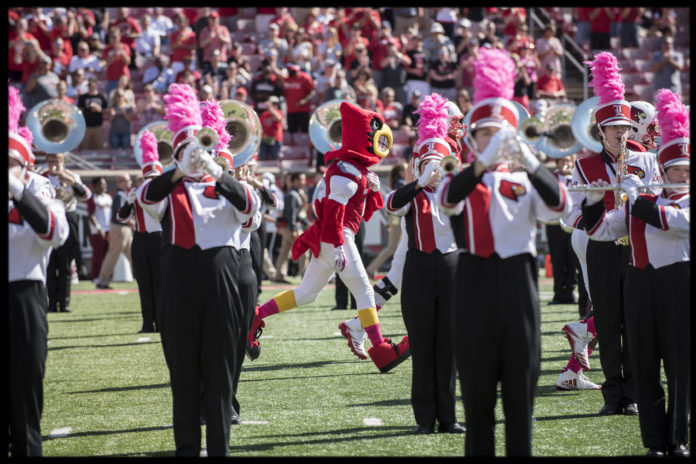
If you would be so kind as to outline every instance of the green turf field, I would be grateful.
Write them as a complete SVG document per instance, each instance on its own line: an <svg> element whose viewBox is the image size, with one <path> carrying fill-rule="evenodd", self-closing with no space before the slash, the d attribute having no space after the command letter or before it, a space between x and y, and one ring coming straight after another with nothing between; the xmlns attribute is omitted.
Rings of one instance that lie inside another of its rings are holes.
<svg viewBox="0 0 696 464"><path fill-rule="evenodd" d="M261 356L254 362L245 361L238 392L243 424L231 427L231 456L463 456L464 435L436 434L416 437L410 433L415 424L410 403L411 359L389 373L380 375L371 361L355 358L337 328L340 321L354 315L354 311L330 311L334 304L334 287L326 288L315 303L265 319ZM95 287L89 282L73 286L72 313L49 313L49 340L42 425L44 456L171 456L174 452L171 389L158 334L138 334L141 322L136 283L115 283L113 292L78 293ZM537 456L611 456L644 455L637 416L598 417L597 413L603 404L601 391L557 392L554 384L571 351L560 328L578 317L575 305L546 306L551 296L551 281L542 278L542 365L535 403L533 449ZM387 304L379 313L383 334L399 340L406 334L398 301ZM496 455L504 455L504 429L500 400L497 405ZM586 375L598 384L603 380L597 352L591 359L593 369ZM260 299L265 301L281 289L267 286ZM464 423L463 407L458 393L457 416ZM290 278L297 285L299 278Z"/></svg>

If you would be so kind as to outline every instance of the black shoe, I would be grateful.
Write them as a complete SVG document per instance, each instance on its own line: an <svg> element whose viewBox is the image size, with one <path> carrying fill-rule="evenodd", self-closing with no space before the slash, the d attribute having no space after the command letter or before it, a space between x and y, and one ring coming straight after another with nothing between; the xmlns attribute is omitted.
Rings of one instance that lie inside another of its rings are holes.
<svg viewBox="0 0 696 464"><path fill-rule="evenodd" d="M626 415L637 415L639 414L638 409L638 407L636 403L625 403L623 407L623 414Z"/></svg>
<svg viewBox="0 0 696 464"><path fill-rule="evenodd" d="M430 434L434 433L434 424L429 424L431 425L419 425L412 430L413 435L414 434Z"/></svg>
<svg viewBox="0 0 696 464"><path fill-rule="evenodd" d="M137 332L140 333L154 333L155 331L154 329L150 329L140 328L142 329Z"/></svg>
<svg viewBox="0 0 696 464"><path fill-rule="evenodd" d="M682 445L675 446L670 449L669 454L670 456L675 457L690 457L690 453L686 446L682 444Z"/></svg>
<svg viewBox="0 0 696 464"><path fill-rule="evenodd" d="M253 361L259 357L260 353L260 345L259 343L256 347L252 347L252 346L248 340L246 342L246 354L250 361Z"/></svg>
<svg viewBox="0 0 696 464"><path fill-rule="evenodd" d="M200 417L200 425L206 425L207 423L205 418L201 416Z"/></svg>
<svg viewBox="0 0 696 464"><path fill-rule="evenodd" d="M623 408L617 403L606 403L601 409L599 412L599 415L617 415L622 413Z"/></svg>
<svg viewBox="0 0 696 464"><path fill-rule="evenodd" d="M664 448L650 448L648 452L646 454L647 457L665 457L665 452Z"/></svg>
<svg viewBox="0 0 696 464"><path fill-rule="evenodd" d="M111 285L98 283L96 285L97 290L98 289L102 289L113 290L113 287L109 286Z"/></svg>
<svg viewBox="0 0 696 464"><path fill-rule="evenodd" d="M59 313L60 312L70 313L72 312L70 308L67 307L60 309Z"/></svg>
<svg viewBox="0 0 696 464"><path fill-rule="evenodd" d="M236 425L240 424L240 420L239 415L235 412L233 412L231 416L231 420L230 421L231 425Z"/></svg>
<svg viewBox="0 0 696 464"><path fill-rule="evenodd" d="M330 309L333 310L347 310L347 308L345 307L340 307L337 305Z"/></svg>
<svg viewBox="0 0 696 464"><path fill-rule="evenodd" d="M439 424L438 429L438 433L443 433L462 434L466 432L466 429L457 422L450 424Z"/></svg>
<svg viewBox="0 0 696 464"><path fill-rule="evenodd" d="M57 309L54 307L49 307L47 310L47 312L57 312Z"/></svg>

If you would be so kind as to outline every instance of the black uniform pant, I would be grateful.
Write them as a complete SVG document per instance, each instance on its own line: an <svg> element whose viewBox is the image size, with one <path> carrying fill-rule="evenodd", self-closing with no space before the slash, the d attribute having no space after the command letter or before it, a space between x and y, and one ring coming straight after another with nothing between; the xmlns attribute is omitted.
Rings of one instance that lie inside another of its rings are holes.
<svg viewBox="0 0 696 464"><path fill-rule="evenodd" d="M549 225L546 225L546 232L553 271L554 287L554 300L562 300L566 301L574 299L573 292L577 284L577 271L575 254L572 248L571 239L571 234L566 232L558 225Z"/></svg>
<svg viewBox="0 0 696 464"><path fill-rule="evenodd" d="M42 456L42 448L40 424L43 405L43 382L47 353L47 339L48 325L46 315L48 299L47 291L43 282L34 280L13 281L8 284L8 305L9 375L6 381L9 385L7 400L9 442L11 446L12 457L27 456Z"/></svg>
<svg viewBox="0 0 696 464"><path fill-rule="evenodd" d="M590 240L587 249L587 270L590 294L592 298L594 319L599 346L600 362L606 380L602 385L602 392L605 403L618 405L635 402L634 384L630 360L630 348L625 330L624 291L625 277L630 255L630 247L617 245L613 242L605 242Z"/></svg>
<svg viewBox="0 0 696 464"><path fill-rule="evenodd" d="M639 420L643 444L646 448L675 446L688 443L688 415L690 398L690 262L680 262L657 269L650 267L642 270L631 266L627 270L625 299L626 319L639 411ZM665 393L662 385L660 363L662 359L667 379L668 397L667 409L665 413Z"/></svg>
<svg viewBox="0 0 696 464"><path fill-rule="evenodd" d="M46 284L49 298L48 311L62 311L69 307L71 286L71 262L75 257L75 249L79 248L77 216L76 211L71 213L66 213L69 227L69 234L65 243L51 252L47 269L47 277Z"/></svg>
<svg viewBox="0 0 696 464"><path fill-rule="evenodd" d="M452 348L452 312L453 286L457 263L457 252L443 255L438 249L429 254L414 248L407 251L404 267L401 300L402 315L408 334L411 352L412 366L411 399L416 424L427 426L434 424L436 419L442 425L450 425L457 422L455 414L456 373Z"/></svg>
<svg viewBox="0 0 696 464"><path fill-rule="evenodd" d="M205 388L205 405L207 452L209 456L229 455L229 448L231 407L233 399L233 384L240 354L245 348L246 336L250 328L248 310L255 302L254 285L255 277L248 272L251 262L248 250L237 250L231 247L216 247L202 251L197 245L189 250L169 245L164 248L162 258L162 291L160 297L163 324L161 328L163 347L170 373L173 401L173 427L177 455L199 456L201 441L200 417L201 394L201 380Z"/></svg>
<svg viewBox="0 0 696 464"><path fill-rule="evenodd" d="M264 249L263 245L265 242L265 231L261 226L259 228L251 232L250 239L250 249L253 271L255 274L257 284L256 287L260 293L261 290L261 286L263 274L263 257Z"/></svg>
<svg viewBox="0 0 696 464"><path fill-rule="evenodd" d="M162 236L162 232L134 232L131 248L131 254L134 272L138 287L143 321L141 330L148 331L158 330L161 324L157 302L160 289Z"/></svg>
<svg viewBox="0 0 696 464"><path fill-rule="evenodd" d="M454 285L453 343L462 392L466 421L465 456L494 456L495 405L497 400L497 383L501 383L503 409L505 420L506 454L510 456L531 456L533 399L540 368L540 313L535 259L527 253L501 259L496 253L487 259L465 253L460 253Z"/></svg>

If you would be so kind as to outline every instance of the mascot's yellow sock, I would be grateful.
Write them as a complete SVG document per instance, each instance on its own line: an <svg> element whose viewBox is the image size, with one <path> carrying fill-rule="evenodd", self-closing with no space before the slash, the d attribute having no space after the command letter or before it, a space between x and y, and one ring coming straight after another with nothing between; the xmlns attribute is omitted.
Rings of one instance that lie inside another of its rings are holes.
<svg viewBox="0 0 696 464"><path fill-rule="evenodd" d="M258 316L262 319L268 316L295 308L297 305L294 292L293 290L287 290L280 293L262 305L258 309Z"/></svg>

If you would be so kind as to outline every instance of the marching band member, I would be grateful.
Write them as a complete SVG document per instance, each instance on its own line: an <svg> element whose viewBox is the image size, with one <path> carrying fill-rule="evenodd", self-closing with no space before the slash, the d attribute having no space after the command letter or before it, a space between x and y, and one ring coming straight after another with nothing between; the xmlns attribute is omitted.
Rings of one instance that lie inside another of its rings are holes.
<svg viewBox="0 0 696 464"><path fill-rule="evenodd" d="M623 184L629 200L623 209L606 211L601 192L589 191L582 207L585 226L592 241L611 241L628 234L630 249L630 262L627 270L624 306L639 408L639 419L643 444L649 451L648 456L663 456L667 453L674 456L687 457L688 424L690 369L690 202L689 187L665 187L659 194L639 194L638 187L642 184L636 176L628 175ZM671 184L689 183L690 165L689 115L678 96L666 89L660 89L657 94L657 113L663 134L657 160L664 180ZM668 407L665 413L665 396L661 380L661 360L664 364L668 388ZM592 185L608 185L604 179L598 179Z"/></svg>
<svg viewBox="0 0 696 464"><path fill-rule="evenodd" d="M494 455L495 410L497 383L501 382L505 419L507 455L531 455L533 399L539 372L541 339L535 241L536 221L550 221L568 214L573 204L564 187L539 161L525 144L517 139L518 113L512 102L515 66L505 50L483 49L475 62L474 103L465 141L476 156L474 163L455 176L450 174L443 179L436 194L440 209L452 215L451 224L458 247L463 251L459 255L455 283L453 331L455 356L460 378L466 421L465 455ZM517 151L525 172L510 172L503 160L509 150Z"/></svg>
<svg viewBox="0 0 696 464"><path fill-rule="evenodd" d="M439 432L464 433L456 418L455 407L456 375L451 331L453 283L457 262L456 245L448 217L441 213L435 198L435 191L440 180L440 164L443 158L455 155L446 139L448 127L448 101L438 94L430 94L421 102L417 111L420 115L418 123L418 150L414 157L414 167L419 179L389 193L384 202L388 212L405 218L408 249L403 267L403 288L401 296L401 308L408 334L412 358L411 402L417 426L414 430L415 434L433 433L436 419Z"/></svg>
<svg viewBox="0 0 696 464"><path fill-rule="evenodd" d="M383 206L383 199L379 191L379 177L367 169L387 155L392 142L392 134L382 115L374 112L363 110L352 104L345 102L340 105L342 132L342 148L326 153L325 158L328 167L323 182L324 186L323 194L314 203L318 220L293 243L292 256L295 260L309 249L314 254L298 288L280 293L256 309L256 315L248 340L253 347L258 346L258 338L265 323L264 318L314 301L334 272L338 274L356 299L359 319L351 327L351 350L362 359L370 357L381 373L387 372L407 358L411 353L404 349L404 342L397 344L382 336L375 306L374 295L354 241L354 236L362 220L368 221L374 212ZM373 345L366 354L363 345L365 332Z"/></svg>
<svg viewBox="0 0 696 464"><path fill-rule="evenodd" d="M8 139L8 185L9 189L8 210L8 300L9 372L8 427L10 455L14 457L42 455L41 431L40 426L43 404L43 380L46 366L48 324L46 315L48 299L45 283L50 251L66 243L69 232L64 203L56 199L48 180L30 170L29 166L32 162L31 141L20 135L19 118L24 109L16 88L9 86ZM28 130L20 130L24 134L29 134Z"/></svg>
<svg viewBox="0 0 696 464"><path fill-rule="evenodd" d="M117 218L123 224L128 223L131 219L135 219L135 227L131 249L133 268L138 287L143 322L139 333L147 333L158 332L161 326L161 316L159 312L159 299L161 272L162 225L154 217L146 213L136 195L137 189L145 179L150 179L161 174L163 169L159 159L157 148L157 139L151 131L145 131L140 139L140 146L142 151L143 175L136 180L136 185L130 189L127 195L127 200L119 211Z"/></svg>
<svg viewBox="0 0 696 464"><path fill-rule="evenodd" d="M242 225L255 215L259 207L258 197L215 162L197 136L202 127L201 109L194 90L188 85L171 84L169 94L164 97L167 107L166 119L173 134L172 145L177 168L145 182L137 191L137 197L145 209L163 224L162 280L161 307L163 311L161 331L164 351L170 373L173 398L173 427L177 455L199 456L200 450L200 404L201 380L205 388L207 455L228 455L234 377L239 350L243 350L246 331L246 312L254 292L240 287L239 282L247 278L245 267L250 261L248 250L241 249Z"/></svg>
<svg viewBox="0 0 696 464"><path fill-rule="evenodd" d="M49 297L48 312L71 312L69 308L71 284L71 263L79 251L77 201L87 201L91 196L91 192L88 187L83 184L79 175L65 168L66 154L62 153L53 154L49 152L46 157L48 169L43 175L48 179L55 190L57 198L65 203L66 216L70 227L70 234L65 244L57 248L51 253L47 273L47 285Z"/></svg>
<svg viewBox="0 0 696 464"><path fill-rule="evenodd" d="M593 306L594 322L600 347L600 361L605 378L602 388L605 404L600 411L601 415L627 414L634 415L638 413L635 401L629 347L624 329L623 284L630 252L624 239L618 243L590 241L587 246L587 264L588 282ZM654 155L628 149L626 143L632 122L630 104L624 100L624 88L615 56L608 52L601 52L589 63L593 77L591 84L600 100L595 113L603 148L602 152L576 160L571 185L588 184L599 179L611 182L631 174L638 176L642 182L660 182L660 177ZM585 193L573 192L574 207L566 222L576 228L583 229L584 225L581 204ZM571 345L582 347L588 345L591 333L583 331L576 333L571 330L567 335L572 339ZM604 203L608 210L618 207L621 201L620 192L607 191L604 195ZM572 349L577 354L577 348Z"/></svg>

